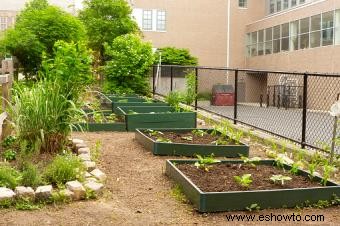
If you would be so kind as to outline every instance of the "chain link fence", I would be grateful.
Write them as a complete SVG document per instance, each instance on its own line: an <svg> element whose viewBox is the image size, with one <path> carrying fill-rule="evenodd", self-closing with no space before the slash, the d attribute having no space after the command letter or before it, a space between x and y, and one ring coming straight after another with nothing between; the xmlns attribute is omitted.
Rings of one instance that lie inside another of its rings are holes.
<svg viewBox="0 0 340 226"><path fill-rule="evenodd" d="M326 150L330 148L333 135L334 117L330 117L329 110L332 104L340 97L340 75L316 74L237 69L201 67L163 66L153 66L152 75L153 93L165 96L171 91L185 92L186 86L186 80L185 76L189 73L195 73L197 84L197 100L193 105L197 108L222 116L237 123L241 123L300 144L304 147L316 148ZM340 155L340 148L336 146L336 150ZM336 135L340 137L340 128Z"/></svg>

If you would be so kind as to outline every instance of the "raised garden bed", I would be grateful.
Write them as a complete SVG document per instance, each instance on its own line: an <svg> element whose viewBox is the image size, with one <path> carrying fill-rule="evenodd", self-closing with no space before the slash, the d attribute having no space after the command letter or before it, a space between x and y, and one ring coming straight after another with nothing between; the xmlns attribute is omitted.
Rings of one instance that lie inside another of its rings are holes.
<svg viewBox="0 0 340 226"><path fill-rule="evenodd" d="M315 176L311 182L308 173L299 169L297 175L290 174L292 180L282 185L274 184L267 176L274 174L288 175L287 174L291 167L287 165L283 165L286 172L273 166L276 161L270 160L261 160L256 169L251 169L243 165L243 161L234 160L224 161L214 164L207 172L195 166L196 160L167 160L166 165L166 175L168 176L181 186L182 190L187 197L200 212L210 212L240 210L257 207L262 209L267 208L271 208L294 207L303 205L308 203L308 205L316 203L320 200L325 200L330 201L335 197L340 197L340 186L332 182L327 181L326 186L320 185L322 178ZM233 177L246 174L251 174L253 181L249 188L247 189L236 183Z"/></svg>
<svg viewBox="0 0 340 226"><path fill-rule="evenodd" d="M137 129L135 135L136 140L147 149L152 151L156 155L183 156L188 156L190 157L198 155L204 156L214 154L214 156L225 157L232 157L249 156L249 146L233 139L222 138L221 133L211 129L191 129L185 128L183 129L167 129L145 130L141 130ZM221 138L229 143L221 144L217 141Z"/></svg>
<svg viewBox="0 0 340 226"><path fill-rule="evenodd" d="M118 107L118 109L125 117L127 131L134 131L138 128L196 128L196 112L186 112L183 110L180 112L176 112L172 107L166 106L160 106L146 107L140 106L138 107L134 106L129 107Z"/></svg>
<svg viewBox="0 0 340 226"><path fill-rule="evenodd" d="M110 120L109 118L112 113L111 111L103 111L99 113L101 114L101 115L99 119L94 119L93 114L89 113L88 116L89 117L85 120L88 122L79 123L76 125L75 130L78 131L86 131L90 132L105 131L126 131L126 124L124 120L124 117L119 117L119 116L114 120Z"/></svg>
<svg viewBox="0 0 340 226"><path fill-rule="evenodd" d="M168 106L168 104L167 103L155 100L154 100L147 102L148 101L142 102L112 102L112 111L117 114L121 114L121 111L118 110L118 107L122 107L139 106L151 107L158 106Z"/></svg>

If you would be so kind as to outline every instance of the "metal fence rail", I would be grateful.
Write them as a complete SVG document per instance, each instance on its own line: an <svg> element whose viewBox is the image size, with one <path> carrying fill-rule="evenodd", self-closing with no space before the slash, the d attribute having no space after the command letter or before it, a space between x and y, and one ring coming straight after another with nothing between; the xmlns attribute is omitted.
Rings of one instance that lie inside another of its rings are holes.
<svg viewBox="0 0 340 226"><path fill-rule="evenodd" d="M340 74L303 73L295 72L273 71L223 68L166 65L152 67L152 85L154 94L166 95L172 91L185 91L185 76L189 73L194 73L196 77L196 91L197 97L193 105L197 109L205 110L232 120L235 124L239 123L247 125L300 144L302 148L308 147L326 150L331 144L334 119L328 112L331 105L340 97ZM228 89L228 93L213 93L215 88ZM340 154L340 150L338 146L336 151ZM340 136L340 130L337 135Z"/></svg>

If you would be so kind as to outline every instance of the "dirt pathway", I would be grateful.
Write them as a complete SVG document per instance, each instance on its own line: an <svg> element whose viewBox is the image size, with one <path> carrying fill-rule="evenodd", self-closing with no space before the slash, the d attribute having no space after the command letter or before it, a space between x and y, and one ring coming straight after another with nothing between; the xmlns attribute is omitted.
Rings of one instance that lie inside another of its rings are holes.
<svg viewBox="0 0 340 226"><path fill-rule="evenodd" d="M175 185L164 175L165 165L165 159L169 159L169 157L160 157L154 156L136 143L133 133L75 133L73 137L81 138L91 145L95 145L96 141L100 141L102 145L102 151L100 159L99 166L108 176L105 193L100 199L93 201L76 202L71 204L54 207L49 206L37 211L17 211L13 209L8 210L0 210L0 225L114 225L226 225L234 225L227 221L225 215L229 213L199 214L189 205L176 200L171 194L171 188ZM287 210L266 210L255 213L258 214L289 214L293 213L312 214L323 214L326 218L322 225L336 225L340 224L340 208L336 207L324 209L305 209L301 211L293 209ZM235 212L231 214L254 214L247 212ZM243 222L243 225L255 225L256 223ZM320 222L315 222L315 225L321 225ZM262 224L259 225L269 225L273 223Z"/></svg>

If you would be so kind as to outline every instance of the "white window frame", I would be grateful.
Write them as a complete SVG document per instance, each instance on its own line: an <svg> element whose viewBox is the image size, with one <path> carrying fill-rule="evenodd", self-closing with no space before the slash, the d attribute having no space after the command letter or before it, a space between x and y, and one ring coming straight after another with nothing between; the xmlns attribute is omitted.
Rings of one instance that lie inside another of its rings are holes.
<svg viewBox="0 0 340 226"><path fill-rule="evenodd" d="M142 14L142 30L145 31L152 31L153 29L153 10L149 9L143 9ZM149 15L146 15L146 13L149 13Z"/></svg>
<svg viewBox="0 0 340 226"><path fill-rule="evenodd" d="M166 10L157 10L156 13L156 30L158 31L162 31L162 32L166 31L167 15ZM165 15L160 15L160 13L164 14ZM160 24L161 23L163 24Z"/></svg>

